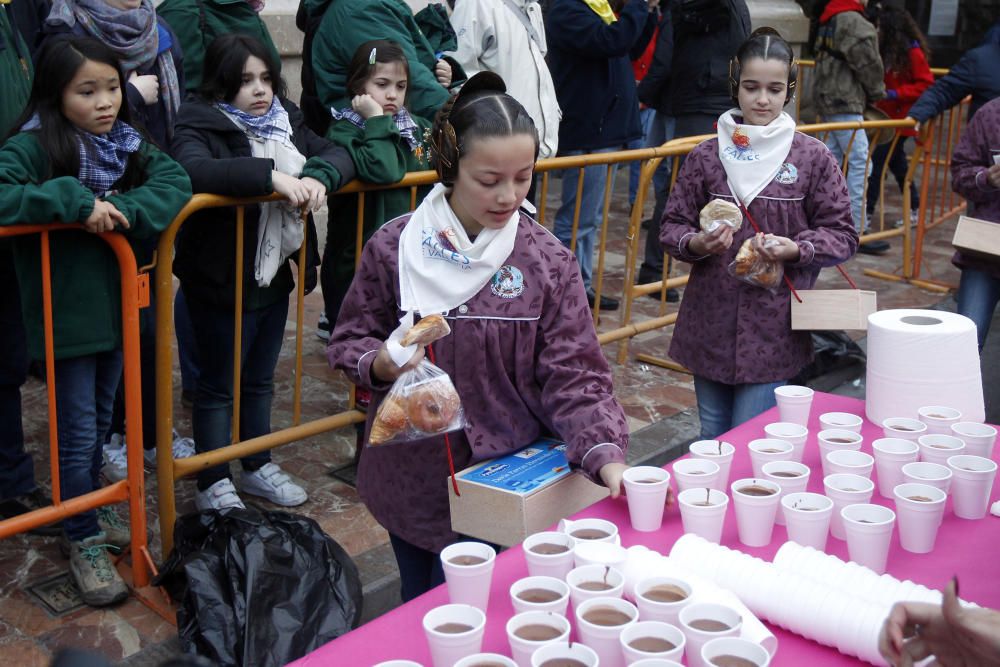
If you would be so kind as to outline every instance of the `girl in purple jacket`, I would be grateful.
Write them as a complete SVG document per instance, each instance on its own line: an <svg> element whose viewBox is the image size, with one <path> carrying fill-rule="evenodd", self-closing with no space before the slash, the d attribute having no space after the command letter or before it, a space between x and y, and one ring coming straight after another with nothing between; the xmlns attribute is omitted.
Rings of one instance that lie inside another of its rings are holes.
<svg viewBox="0 0 1000 667"><path fill-rule="evenodd" d="M453 379L469 425L448 437L456 469L515 451L548 434L566 441L569 463L619 495L629 432L623 411L613 394L611 373L597 340L579 270L572 254L554 236L519 210L531 184L539 139L530 115L505 91L501 78L486 71L472 78L438 114L431 139L439 182L414 212L395 219L376 231L364 248L362 261L342 306L328 349L331 366L344 370L355 383L374 392L367 428L395 378L424 358L422 348L401 368L392 361L385 342L405 312L444 313L452 332L431 345L433 361ZM363 448L358 473L358 489L369 510L389 532L401 575L404 601L444 581L438 552L460 537L451 530L447 484L449 444L440 436L412 442Z"/></svg>
<svg viewBox="0 0 1000 667"><path fill-rule="evenodd" d="M763 258L783 263L785 274L798 289L812 288L821 268L843 263L857 252L858 236L851 221L850 202L843 176L828 148L820 141L796 132L794 120L781 110L792 99L796 78L794 58L789 45L770 27L756 30L738 51L732 66L732 97L739 107L723 114L718 120L718 137L699 144L685 160L665 210L659 237L666 253L693 266L671 342L670 356L693 371L703 438L714 438L774 405L773 389L796 375L812 358L810 333L790 330L790 291L783 283L769 290L736 280L727 270L745 240L750 239ZM722 199L746 208L764 234L756 234L746 215L739 231L722 224L710 233L699 229L699 212L712 199Z"/></svg>

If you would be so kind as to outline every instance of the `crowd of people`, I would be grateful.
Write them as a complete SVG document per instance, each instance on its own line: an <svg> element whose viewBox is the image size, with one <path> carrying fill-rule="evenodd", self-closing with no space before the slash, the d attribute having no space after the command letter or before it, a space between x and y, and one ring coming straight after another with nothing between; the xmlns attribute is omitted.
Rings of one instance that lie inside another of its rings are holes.
<svg viewBox="0 0 1000 667"><path fill-rule="evenodd" d="M660 144L675 137L715 134L683 159L672 190L666 163L654 177L655 205L639 281L658 280L665 257L692 265L669 355L693 371L703 437L715 437L773 405L773 389L796 375L813 354L810 335L790 330L790 287L809 289L822 269L845 262L858 251L883 253L888 245L858 242L878 201L881 174L887 165L902 189L907 163L903 141L875 148L869 174L865 133L832 132L825 143L798 133L786 109L798 91L798 68L790 45L771 29L752 30L745 0L551 0L543 9L536 0L457 0L450 15L433 6L415 15L403 0L302 0L297 24L305 31L302 109L288 98L278 55L254 0L61 0L14 0L0 6L0 134L0 224L77 222L85 229L57 234L53 239L54 350L62 499L72 498L125 475L120 318L115 265L94 232L121 231L142 261L193 192L249 197L279 193L285 200L247 207L242 276L235 273L236 214L228 209L198 212L177 237L175 320L184 394L192 403L193 440L176 435L174 457L204 452L269 432L274 380L300 246L308 238L304 292L321 285L325 312L318 326L331 362L370 397L368 429L392 382L427 356L453 378L469 424L446 442L436 436L399 448L363 448L359 473L359 494L391 536L407 600L443 580L437 553L453 540L444 480L451 456L457 468L515 450L546 434L566 439L570 463L619 495L629 431L595 333L590 308L617 309L614 298L596 298L590 282L609 166L566 170L552 234L532 220L536 159ZM949 75L933 83L926 41L905 10L864 0L830 0L819 22L814 103L824 121L860 120L874 103L891 117L926 121L972 92L974 117L954 156L954 184L979 217L1000 222L997 74L995 37L967 54ZM43 359L38 243L20 238L0 241L0 268L9 286L0 308L0 342L7 350L0 372L0 511L5 518L50 504L24 448L19 391L30 359ZM127 590L107 555L129 544L128 525L108 506L37 530L61 537L84 601L98 607L122 600ZM307 493L263 452L243 459L238 490L225 465L198 473L198 510L243 507L242 492L291 508L307 501ZM409 191L386 189L365 198L361 264L355 272L357 205L331 201L326 244L320 256L312 212L350 179L390 186L412 170L435 169L440 183L420 190L412 214ZM963 257L959 308L978 322L982 344L1000 294L997 266ZM398 365L387 342L405 313L444 314L452 333ZM155 327L146 308L141 348L144 460L155 464ZM234 426L232 333L236 282L243 283L241 411ZM780 270L786 283L736 280L729 266L747 253ZM743 223L705 225L703 211L721 200Z"/></svg>

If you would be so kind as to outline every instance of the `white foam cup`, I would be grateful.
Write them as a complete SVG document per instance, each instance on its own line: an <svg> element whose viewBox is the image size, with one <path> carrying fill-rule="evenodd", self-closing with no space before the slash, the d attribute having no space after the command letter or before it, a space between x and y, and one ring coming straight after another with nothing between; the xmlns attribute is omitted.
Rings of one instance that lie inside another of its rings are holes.
<svg viewBox="0 0 1000 667"><path fill-rule="evenodd" d="M530 667L532 654L542 646L552 643L563 643L568 641L571 629L570 623L565 616L552 612L531 611L517 614L510 618L506 625L506 631L514 662L520 667ZM543 638L537 637L527 637L520 635L526 626L544 626L550 636Z"/></svg>
<svg viewBox="0 0 1000 667"><path fill-rule="evenodd" d="M906 463L915 462L919 459L919 445L912 440L897 438L883 438L875 440L872 444L880 495L885 498L894 498L893 489L896 485L903 483L902 468Z"/></svg>
<svg viewBox="0 0 1000 667"><path fill-rule="evenodd" d="M965 519L980 519L986 515L990 497L998 466L994 461L983 457L967 455L958 455L948 459L948 466L953 471L952 489L953 509L956 516Z"/></svg>
<svg viewBox="0 0 1000 667"><path fill-rule="evenodd" d="M576 543L594 541L619 543L618 526L610 521L598 518L584 518L579 520L561 519L558 528L572 537ZM598 531L605 534L600 537L582 537L586 534L590 534L590 531Z"/></svg>
<svg viewBox="0 0 1000 667"><path fill-rule="evenodd" d="M442 550L440 556L447 584L450 601L456 604L469 604L485 611L488 605L496 552L491 546L481 542L466 541L453 544ZM481 562L473 564L462 564L455 560L464 558L481 559Z"/></svg>
<svg viewBox="0 0 1000 667"><path fill-rule="evenodd" d="M925 406L918 409L918 419L927 425L928 429L928 434L951 434L951 425L960 421L962 417L962 413L958 410L954 408L942 406Z"/></svg>
<svg viewBox="0 0 1000 667"><path fill-rule="evenodd" d="M997 429L991 425L974 422L958 422L950 425L950 433L963 440L966 444L965 454L980 456L986 458L991 458L997 435Z"/></svg>
<svg viewBox="0 0 1000 667"><path fill-rule="evenodd" d="M549 661L568 660L574 660L580 662L586 667L599 667L599 657L592 649L579 642L567 642L556 644L547 644L537 649L531 657L531 667L541 667Z"/></svg>
<svg viewBox="0 0 1000 667"><path fill-rule="evenodd" d="M563 579L575 567L573 550L575 546L575 540L564 532L554 531L545 531L530 535L523 541L523 549L529 574L533 576L548 576ZM554 553L541 553L534 550L540 548L544 551L554 550L559 547L565 547L565 551Z"/></svg>
<svg viewBox="0 0 1000 667"><path fill-rule="evenodd" d="M896 511L901 544L904 549L913 553L927 553L933 550L938 529L942 521L945 507L946 494L938 488L925 484L905 483L895 487L894 492L896 499ZM923 498L928 500L918 501L913 498Z"/></svg>
<svg viewBox="0 0 1000 667"><path fill-rule="evenodd" d="M702 659L701 650L703 646L713 639L728 637L738 637L742 628L742 618L739 612L732 608L721 604L706 602L697 602L689 605L682 610L679 616L680 626L686 638L685 654L689 667L705 667L706 663ZM696 627L699 621L716 621L728 627L723 630L712 631Z"/></svg>
<svg viewBox="0 0 1000 667"><path fill-rule="evenodd" d="M744 478L731 483L731 491L735 508L740 542L748 546L764 546L770 543L776 515L780 500L781 487L774 482L761 478ZM749 487L762 487L773 491L768 495L752 495L744 491Z"/></svg>
<svg viewBox="0 0 1000 667"><path fill-rule="evenodd" d="M833 500L820 494L804 492L797 492L784 495L781 502L789 540L801 545L811 547L820 551L825 549L834 506Z"/></svg>
<svg viewBox="0 0 1000 667"><path fill-rule="evenodd" d="M631 663L631 667L684 667L681 663L671 660L656 658L647 658Z"/></svg>
<svg viewBox="0 0 1000 667"><path fill-rule="evenodd" d="M826 495L832 500L834 505L830 526L830 532L837 539L844 540L846 536L840 511L844 507L851 504L866 504L870 502L875 487L871 480L857 475L840 473L824 477L824 487Z"/></svg>
<svg viewBox="0 0 1000 667"><path fill-rule="evenodd" d="M625 599L604 597L589 599L575 608L576 628L580 641L591 648L598 654L601 667L623 667L625 662L620 642L620 635L628 626L638 622L638 609ZM606 625L592 622L585 617L597 609L612 609L629 618L626 622L616 625Z"/></svg>
<svg viewBox="0 0 1000 667"><path fill-rule="evenodd" d="M934 434L930 435L924 435L917 439L920 447L920 460L945 466L949 457L965 453L966 444L961 439L950 435Z"/></svg>
<svg viewBox="0 0 1000 667"><path fill-rule="evenodd" d="M658 621L640 621L629 626L620 634L620 641L626 664L631 665L640 660L654 658L677 661L682 660L686 639L682 631L674 625ZM644 639L665 642L659 647L648 646L648 650L633 646L633 642ZM668 648L667 643L673 646Z"/></svg>
<svg viewBox="0 0 1000 667"><path fill-rule="evenodd" d="M594 598L621 597L624 590L624 576L621 571L613 567L597 565L586 565L574 569L567 576L566 582L570 589L570 596L574 609L578 608L585 601ZM592 589L585 587L588 582L600 582L611 587L606 589Z"/></svg>
<svg viewBox="0 0 1000 667"><path fill-rule="evenodd" d="M479 608L465 604L449 604L434 608L424 615L423 624L425 635L428 642L434 667L452 667L458 660L481 651L486 621L485 613ZM471 628L460 632L447 632L437 629L448 624L459 624Z"/></svg>
<svg viewBox="0 0 1000 667"><path fill-rule="evenodd" d="M794 455L794 446L787 441L770 438L763 438L750 441L748 447L754 477L761 477L763 465L771 461L791 461Z"/></svg>
<svg viewBox="0 0 1000 667"><path fill-rule="evenodd" d="M579 542L574 549L574 560L576 567L587 565L611 566L623 571L628 559L628 550L618 544L605 542L594 542Z"/></svg>
<svg viewBox="0 0 1000 667"><path fill-rule="evenodd" d="M796 385L786 385L775 388L774 393L781 421L807 426L815 391L808 387Z"/></svg>
<svg viewBox="0 0 1000 667"><path fill-rule="evenodd" d="M927 434L927 425L920 421L915 419L900 417L892 417L883 421L883 429L884 437L889 438L899 438L916 441L921 436Z"/></svg>
<svg viewBox="0 0 1000 667"><path fill-rule="evenodd" d="M384 661L375 665L374 667L424 667L419 663L414 661L402 659L398 659L394 660Z"/></svg>
<svg viewBox="0 0 1000 667"><path fill-rule="evenodd" d="M678 496L678 503L685 533L692 533L698 535L711 542L720 543L725 517L729 503L729 498L724 492L713 489L705 489L695 488L682 491ZM705 505L700 503L710 503Z"/></svg>
<svg viewBox="0 0 1000 667"><path fill-rule="evenodd" d="M522 613L530 611L551 612L565 615L568 606L570 590L568 585L563 580L552 577L542 576L529 576L516 581L510 588L510 596L515 613ZM558 596L552 600L543 600L539 597L550 597L554 595Z"/></svg>
<svg viewBox="0 0 1000 667"><path fill-rule="evenodd" d="M669 490L670 473L662 468L650 466L636 466L627 469L623 475L623 479L632 528L640 532L653 532L661 527L667 495Z"/></svg>
<svg viewBox="0 0 1000 667"><path fill-rule="evenodd" d="M701 649L702 661L707 665L715 665L715 660L724 656L730 656L746 660L755 667L769 667L771 660L771 654L760 645L748 640L737 637L728 637L709 640Z"/></svg>
<svg viewBox="0 0 1000 667"><path fill-rule="evenodd" d="M820 415L819 420L822 430L836 429L854 431L852 432L860 433L864 422L863 418L853 413L841 412L829 412Z"/></svg>
<svg viewBox="0 0 1000 667"><path fill-rule="evenodd" d="M863 442L863 438L860 433L855 432L842 429L831 429L822 431L817 434L817 438L822 468L825 477L828 473L826 455L833 451L847 450L856 451L860 450Z"/></svg>
<svg viewBox="0 0 1000 667"><path fill-rule="evenodd" d="M780 439L791 443L794 448L794 454L792 460L799 462L803 460L806 441L809 432L808 428L800 424L788 422L775 422L765 425L764 431L767 438Z"/></svg>
<svg viewBox="0 0 1000 667"><path fill-rule="evenodd" d="M879 574L885 573L891 539L896 517L892 510L884 506L872 504L856 504L844 507L841 512L847 539L848 551L851 561L864 566Z"/></svg>
<svg viewBox="0 0 1000 667"><path fill-rule="evenodd" d="M729 443L717 440L700 440L691 444L689 450L692 457L714 461L721 469L710 487L717 490L724 491L728 483L732 461L735 451L735 447Z"/></svg>
<svg viewBox="0 0 1000 667"><path fill-rule="evenodd" d="M479 667L483 665L488 665L491 667L518 667L518 664L513 659L503 655L495 653L479 653L474 655L465 657L456 663L454 667ZM525 663L525 667L528 667L528 663Z"/></svg>
<svg viewBox="0 0 1000 667"><path fill-rule="evenodd" d="M635 602L639 611L640 619L644 621L658 621L678 626L680 611L692 601L693 589L689 583L679 578L660 575L654 575L641 579L636 586ZM659 587L670 587L683 591L684 597L675 601L666 600L664 596L651 594L648 592Z"/></svg>
<svg viewBox="0 0 1000 667"><path fill-rule="evenodd" d="M718 464L708 459L692 458L683 458L673 463L673 477L676 481L678 493L690 488L713 488L720 473L720 468Z"/></svg>
<svg viewBox="0 0 1000 667"><path fill-rule="evenodd" d="M804 464L792 461L772 461L762 465L761 476L765 479L777 483L781 488L780 496L783 497L787 494L801 492L806 490L811 472L810 468ZM785 525L785 517L779 506L775 519L776 525Z"/></svg>
<svg viewBox="0 0 1000 667"><path fill-rule="evenodd" d="M912 462L904 465L902 469L902 483L913 483L926 484L939 489L947 494L950 490L954 474L950 467L936 463L926 462Z"/></svg>
<svg viewBox="0 0 1000 667"><path fill-rule="evenodd" d="M828 474L846 473L855 474L870 479L874 465L874 458L870 455L861 451L847 450L836 450L826 453L826 461Z"/></svg>

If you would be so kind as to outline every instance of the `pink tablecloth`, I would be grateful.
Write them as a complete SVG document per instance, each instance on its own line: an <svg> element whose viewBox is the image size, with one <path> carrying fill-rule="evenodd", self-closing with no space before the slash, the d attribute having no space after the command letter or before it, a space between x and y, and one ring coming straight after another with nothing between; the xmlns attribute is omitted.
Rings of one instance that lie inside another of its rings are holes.
<svg viewBox="0 0 1000 667"><path fill-rule="evenodd" d="M939 589L954 575L958 575L963 599L1000 609L1000 579L997 562L1000 557L1000 518L989 516L979 521L958 520L950 510L950 499L933 553L920 555L901 550L896 530L888 562L888 574ZM293 664L303 666L369 667L383 660L405 658L430 666L430 654L420 623L426 611L449 602L446 587L441 586L327 644ZM483 650L510 655L504 626L513 613L508 591L511 584L528 573L520 546L500 553L495 568ZM641 544L665 553L683 532L677 506L669 508L660 532L639 534L630 528L626 502L605 500L579 513L576 518L588 516L612 520L619 526L624 547ZM772 665L779 667L858 665L859 661L771 625L780 645ZM852 412L864 417L863 401L818 392L814 401L804 462L813 468L808 490L823 493L816 436L819 414L832 411ZM746 445L752 439L764 437L763 426L779 419L776 408L729 432L722 438L738 447L729 481L753 475ZM721 544L770 561L787 536L783 526L776 526L770 546L762 548L744 547L738 540L734 512L729 509ZM871 452L871 442L882 436L881 429L866 421L863 430L865 440L863 451ZM847 560L846 542L829 537L827 552ZM873 501L891 505L875 491ZM1000 495L1000 484L994 487L992 502Z"/></svg>

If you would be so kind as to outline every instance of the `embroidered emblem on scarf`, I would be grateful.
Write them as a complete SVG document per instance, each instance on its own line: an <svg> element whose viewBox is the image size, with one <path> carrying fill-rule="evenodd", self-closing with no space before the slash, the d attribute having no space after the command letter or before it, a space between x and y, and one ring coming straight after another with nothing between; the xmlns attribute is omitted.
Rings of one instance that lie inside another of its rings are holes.
<svg viewBox="0 0 1000 667"><path fill-rule="evenodd" d="M737 125L732 134L733 146L727 147L725 151L726 156L733 160L742 161L755 161L760 159L759 154L755 151L751 145L750 137L742 131L741 125Z"/></svg>
<svg viewBox="0 0 1000 667"><path fill-rule="evenodd" d="M468 270L471 266L471 261L466 255L456 250L456 246L446 233L431 227L423 227L423 257L456 265L459 269Z"/></svg>

